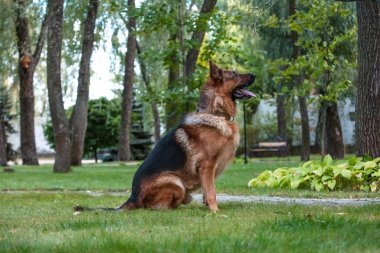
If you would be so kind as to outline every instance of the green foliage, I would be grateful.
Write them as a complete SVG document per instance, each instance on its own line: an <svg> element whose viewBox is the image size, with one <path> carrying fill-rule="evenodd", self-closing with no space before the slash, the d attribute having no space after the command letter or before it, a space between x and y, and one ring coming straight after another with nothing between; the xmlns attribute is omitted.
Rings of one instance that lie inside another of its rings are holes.
<svg viewBox="0 0 380 253"><path fill-rule="evenodd" d="M248 186L255 187L287 188L296 189L309 188L316 191L327 190L339 190L347 188L350 188L354 190L371 191L373 192L380 191L380 157L375 159L357 158L355 157L341 163L335 164L330 155L326 155L322 161L309 161L298 167L285 168L285 167L277 169L273 171L267 170L263 172L258 176L249 181Z"/></svg>
<svg viewBox="0 0 380 253"><path fill-rule="evenodd" d="M117 99L109 100L103 97L98 99L89 101L88 122L85 140L85 145L84 152L87 154L94 154L98 149L110 147L114 147L118 145L119 137L121 108L120 103Z"/></svg>
<svg viewBox="0 0 380 253"><path fill-rule="evenodd" d="M174 102L180 107L185 103L195 105L198 97L199 79L203 84L206 72L197 70L197 74L185 80L183 74L183 65L187 51L194 46L194 41L190 39L197 23L209 27L208 19L213 19L214 14L208 15L203 15L198 19L201 5L204 1L143 1L138 9L137 7L134 14L136 16L137 28L135 32L142 52L138 57L143 61L147 68L147 74L150 84L150 90L146 92L146 88L141 85L140 93L143 95L138 98L141 98L147 102L154 102L163 105ZM111 11L114 16L112 42L113 51L116 56L113 62L118 62L113 66L121 68L114 73L123 73L125 38L126 33L124 24L120 25L120 18L125 23L127 15L121 5L114 5ZM179 79L172 83L168 84L168 71L176 67L180 72ZM121 81L121 77L119 74L115 80ZM183 98L178 102L178 97ZM139 82L142 83L140 78Z"/></svg>
<svg viewBox="0 0 380 253"><path fill-rule="evenodd" d="M254 143L251 144L256 144L261 141L267 141L273 139L277 134L277 124L276 115L272 113L258 113L253 116L252 127L251 125L252 129L248 128L248 135L254 137L249 139L253 139Z"/></svg>
<svg viewBox="0 0 380 253"><path fill-rule="evenodd" d="M338 97L346 94L348 89L353 87L351 80L353 80L356 66L356 58L357 29L355 22L354 10L340 2L327 0L325 1L316 1L318 0L307 1L301 0L298 5L296 14L286 19L281 19L275 16L269 19L265 25L270 27L267 29L282 29L287 28L289 33L294 30L298 35L297 45L300 50L300 54L297 59L283 58L275 58L270 67L270 71L273 75L273 79L277 84L283 83L288 85L288 90L283 90L280 92L289 93L295 95L303 95L308 94L313 90L319 90L321 99L332 101L336 101ZM301 75L303 82L301 87L293 87L294 78L300 77Z"/></svg>
<svg viewBox="0 0 380 253"><path fill-rule="evenodd" d="M225 1L218 2L217 7L210 14L199 16L199 11L204 1L184 1L182 20L178 18L180 5L179 1L144 1L137 11L138 21L138 27L136 33L143 52L141 57L147 66L153 91L143 96L144 100L164 104L175 101L178 105L178 97L182 98L187 104L196 105L199 95L199 87L205 82L208 72L208 60L213 59L221 66L231 68L243 72L253 72L257 74L256 84L261 81L260 67L262 69L263 51L256 50L257 39L253 38L249 27L241 23L241 17L245 16L251 4L246 3L238 8L239 3L235 2L230 4ZM191 38L197 23L206 28L206 34L200 50L195 73L184 81L181 74L179 80L168 89L166 85L167 81L167 70L172 66L180 66L189 49L194 48L194 42ZM182 31L183 41L176 39L171 39L171 35L175 34L178 29Z"/></svg>
<svg viewBox="0 0 380 253"><path fill-rule="evenodd" d="M0 38L1 36L0 45L0 62L1 60L0 69L0 85L3 86L9 76L16 74L17 58L17 53L15 33L15 23L14 19L15 13L15 8L14 1L8 0L1 1L0 16L1 21L0 24Z"/></svg>
<svg viewBox="0 0 380 253"><path fill-rule="evenodd" d="M256 73L256 78L255 83L251 88L257 95L264 94L263 89L268 81L265 68L266 57L266 53L260 46L260 38L257 33L255 25L251 21L256 18L256 13L252 13L252 3L241 1L218 1L217 7L210 19L210 29L207 33L201 48L200 54L198 58L198 67L194 82L198 88L204 81L207 74L208 64L208 60L212 59L222 67L232 69L242 73ZM249 104L251 101L247 101Z"/></svg>
<svg viewBox="0 0 380 253"><path fill-rule="evenodd" d="M103 97L89 101L87 121L87 127L84 146L84 154L91 156L100 149L107 148L116 148L119 143L119 137L121 121L121 103L118 98L110 100L104 97ZM134 103L131 122L132 122L132 129L131 133L132 141L132 153L135 159L143 159L149 153L151 144L150 137L151 137L150 133L144 132L142 109L143 105L137 105ZM54 141L53 130L51 121L48 121L44 127L44 134L51 147L54 148ZM66 116L68 117L72 114L73 107L70 107L66 112Z"/></svg>
<svg viewBox="0 0 380 253"><path fill-rule="evenodd" d="M109 100L103 97L101 98L89 101L88 114L88 120L84 148L84 154L94 154L99 148L114 147L118 145L119 137L120 120L121 110L120 102L117 99ZM53 130L51 121L48 121L44 127L44 134L51 147L54 148L54 141ZM73 108L71 107L66 111L66 115L70 116Z"/></svg>

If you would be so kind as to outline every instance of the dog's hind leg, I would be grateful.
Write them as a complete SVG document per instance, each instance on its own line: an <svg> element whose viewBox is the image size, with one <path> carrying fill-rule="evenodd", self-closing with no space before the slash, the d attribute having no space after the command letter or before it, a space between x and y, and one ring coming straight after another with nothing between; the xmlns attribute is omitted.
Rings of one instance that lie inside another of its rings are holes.
<svg viewBox="0 0 380 253"><path fill-rule="evenodd" d="M119 209L124 210L129 210L138 209L139 207L137 203L129 200L127 201L120 206Z"/></svg>
<svg viewBox="0 0 380 253"><path fill-rule="evenodd" d="M154 179L144 182L141 193L139 197L139 202L142 207L152 209L169 209L178 207L181 204L186 202L187 196L186 198L185 187L180 178L174 175L169 174L165 174L154 178Z"/></svg>
<svg viewBox="0 0 380 253"><path fill-rule="evenodd" d="M184 200L183 198L182 204L186 205L192 202L193 198L191 194L187 192L185 194Z"/></svg>

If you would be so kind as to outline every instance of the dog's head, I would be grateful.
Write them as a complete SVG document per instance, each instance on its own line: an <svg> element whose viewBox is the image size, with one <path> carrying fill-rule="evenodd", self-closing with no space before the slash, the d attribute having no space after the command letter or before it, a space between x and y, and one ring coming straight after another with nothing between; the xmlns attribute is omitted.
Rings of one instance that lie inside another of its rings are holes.
<svg viewBox="0 0 380 253"><path fill-rule="evenodd" d="M209 80L211 84L215 85L217 89L221 91L224 94L228 93L231 95L231 99L235 100L236 99L248 99L256 96L246 88L253 83L255 79L255 75L251 74L239 74L235 71L225 70L221 69L213 62L209 60L210 69Z"/></svg>
<svg viewBox="0 0 380 253"><path fill-rule="evenodd" d="M207 81L202 90L198 107L199 111L229 117L234 117L236 113L236 108L235 101L238 99L247 99L257 97L253 93L247 90L247 87L253 83L255 79L255 74L239 74L234 71L220 69L213 61L209 61L210 69L208 81Z"/></svg>

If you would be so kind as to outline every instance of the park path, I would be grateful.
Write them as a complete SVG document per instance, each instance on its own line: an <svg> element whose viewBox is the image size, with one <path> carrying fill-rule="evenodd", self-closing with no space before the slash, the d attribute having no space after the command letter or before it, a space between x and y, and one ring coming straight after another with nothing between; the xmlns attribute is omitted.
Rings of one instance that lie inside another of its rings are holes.
<svg viewBox="0 0 380 253"><path fill-rule="evenodd" d="M376 204L374 203L380 204L380 198L369 198L353 199L331 198L309 198L287 197L265 196L242 196L228 195L222 194L217 196L217 201L222 202L233 202L256 203L280 203L291 204L314 205L357 205ZM195 196L193 196L196 201L202 201L202 197L200 193Z"/></svg>
<svg viewBox="0 0 380 253"><path fill-rule="evenodd" d="M313 205L352 205L350 206L373 204L380 204L380 198L309 198L287 197L266 196L244 195L236 195L220 194L216 196L218 202L227 202L250 203L272 203L276 204L279 203L290 204ZM67 194L84 194L96 197L99 196L111 195L116 196L125 196L125 198L128 198L129 194L128 192L109 192L87 191L40 191L36 190L26 191L16 191L0 191L0 197L2 193L3 194L25 194L29 193L52 194L62 193ZM193 194L193 200L197 202L202 202L202 194Z"/></svg>

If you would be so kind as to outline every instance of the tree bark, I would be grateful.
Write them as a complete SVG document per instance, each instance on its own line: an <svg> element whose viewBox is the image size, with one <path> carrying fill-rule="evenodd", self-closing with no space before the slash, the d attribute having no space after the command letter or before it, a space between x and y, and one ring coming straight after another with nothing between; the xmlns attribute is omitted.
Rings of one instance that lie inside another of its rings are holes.
<svg viewBox="0 0 380 253"><path fill-rule="evenodd" d="M341 125L338 112L338 107L336 102L326 102L325 109L325 138L324 145L325 143L325 148L323 149L326 154L330 154L334 159L344 159L344 147L342 131Z"/></svg>
<svg viewBox="0 0 380 253"><path fill-rule="evenodd" d="M5 127L3 122L0 118L0 166L5 166L7 165L7 161L6 146L7 144L5 132Z"/></svg>
<svg viewBox="0 0 380 253"><path fill-rule="evenodd" d="M194 46L188 51L186 56L185 67L186 79L190 77L194 73L196 65L197 60L204 37L209 19L209 15L213 10L218 0L205 0L201 8L199 16L197 20L195 29L192 35L191 40Z"/></svg>
<svg viewBox="0 0 380 253"><path fill-rule="evenodd" d="M357 155L362 156L366 154L374 158L380 156L380 3L375 1L358 1L356 4L357 8L358 26L358 73L357 92L356 115L356 133Z"/></svg>
<svg viewBox="0 0 380 253"><path fill-rule="evenodd" d="M34 106L34 90L33 79L35 70L39 60L46 36L47 30L47 15L44 17L34 53L31 52L31 44L29 34L29 22L26 15L27 1L25 0L16 0L16 32L19 57L19 67L18 67L20 87L19 95L20 103L20 137L22 161L24 165L38 165L38 159L35 140L34 117L35 117Z"/></svg>
<svg viewBox="0 0 380 253"><path fill-rule="evenodd" d="M143 60L140 56L142 52L142 51L137 40L136 41L136 45L141 72L143 81L144 81L148 93L152 93L152 89L150 84L150 80L147 72L147 68ZM161 126L158 108L156 103L153 101L151 101L151 107L153 115L154 121L154 138L156 143L161 139L161 135L160 132Z"/></svg>
<svg viewBox="0 0 380 253"><path fill-rule="evenodd" d="M69 125L65 113L63 101L61 81L61 60L62 38L62 30L63 10L64 0L48 0L48 12L49 26L47 40L48 44L47 53L47 83L49 100L50 114L51 114L55 146L55 161L53 169L53 172L59 173L70 172L71 154L71 147Z"/></svg>
<svg viewBox="0 0 380 253"><path fill-rule="evenodd" d="M300 112L301 116L301 120L302 138L301 154L301 159L302 161L306 161L310 160L310 137L309 120L307 106L307 100L306 96L298 96Z"/></svg>
<svg viewBox="0 0 380 253"><path fill-rule="evenodd" d="M127 28L128 29L127 50L125 57L125 73L123 83L122 106L121 127L119 145L119 153L118 153L120 161L126 161L131 160L130 133L131 126L132 104L132 99L134 76L135 75L134 68L134 61L136 57L136 39L134 34L136 27L136 22L134 14L135 6L135 0L128 0L128 10L129 12Z"/></svg>
<svg viewBox="0 0 380 253"><path fill-rule="evenodd" d="M287 139L287 130L286 121L285 102L285 95L279 94L276 99L277 101L277 133L281 140L286 141Z"/></svg>
<svg viewBox="0 0 380 253"><path fill-rule="evenodd" d="M323 135L325 111L320 105L318 112L318 119L315 132L315 133L314 152L322 154L322 147L323 143L322 139L324 134Z"/></svg>
<svg viewBox="0 0 380 253"><path fill-rule="evenodd" d="M97 148L96 149L95 147L94 152L95 163L98 163Z"/></svg>
<svg viewBox="0 0 380 253"><path fill-rule="evenodd" d="M276 99L277 103L277 134L281 141L285 141L288 142L287 137L287 122L286 118L285 101L286 98L285 95L281 94L279 94ZM287 152L283 155L288 155L289 151L288 149L284 152Z"/></svg>
<svg viewBox="0 0 380 253"><path fill-rule="evenodd" d="M87 16L84 25L82 48L82 55L81 59L78 79L77 96L76 101L70 121L71 151L71 165L81 165L82 161L87 124L88 104L89 96L90 74L91 69L90 64L94 43L96 19L98 7L98 0L90 0L87 11Z"/></svg>

